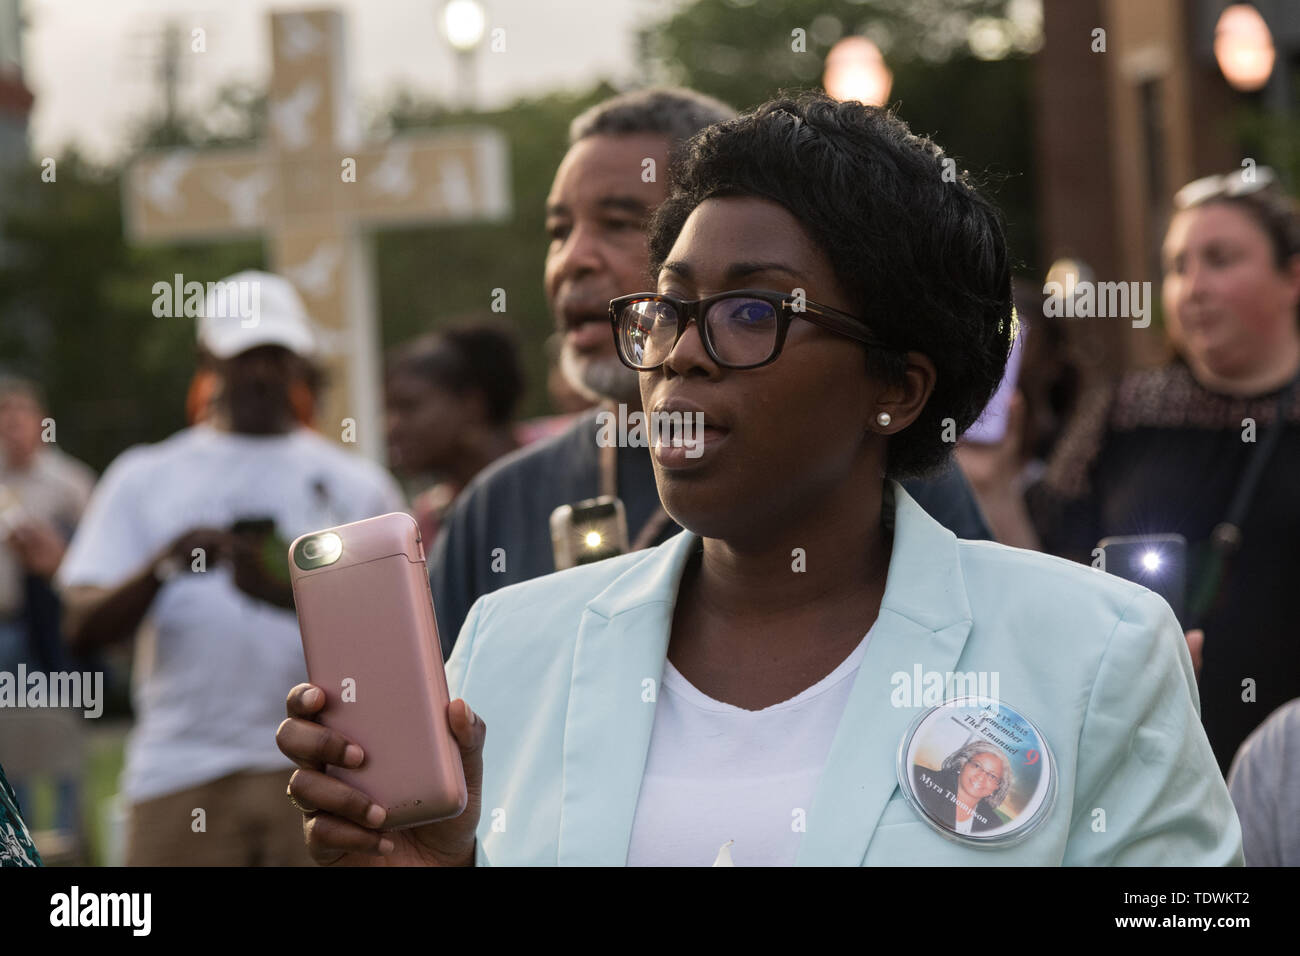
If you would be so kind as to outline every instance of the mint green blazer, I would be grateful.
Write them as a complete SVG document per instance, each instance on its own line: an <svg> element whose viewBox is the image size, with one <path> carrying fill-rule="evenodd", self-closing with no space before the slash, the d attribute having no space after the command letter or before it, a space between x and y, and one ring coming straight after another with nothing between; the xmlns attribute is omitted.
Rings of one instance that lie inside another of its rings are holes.
<svg viewBox="0 0 1300 956"><path fill-rule="evenodd" d="M1203 731L1190 657L1176 618L1164 600L1143 587L1066 560L987 542L958 540L891 481L886 486L886 515L894 519L894 543L882 606L808 812L798 865L1241 865L1240 824ZM698 539L684 531L660 546L534 579L484 596L472 608L446 667L452 697L462 696L486 723L482 807L476 851L478 865L624 865L653 724L679 577ZM923 707L895 706L893 675L919 667L924 672L998 672L1000 697L1037 725L1056 757L1058 780L1055 807L1021 843L1000 848L973 847L948 839L922 821L899 789L895 761L902 736Z"/></svg>

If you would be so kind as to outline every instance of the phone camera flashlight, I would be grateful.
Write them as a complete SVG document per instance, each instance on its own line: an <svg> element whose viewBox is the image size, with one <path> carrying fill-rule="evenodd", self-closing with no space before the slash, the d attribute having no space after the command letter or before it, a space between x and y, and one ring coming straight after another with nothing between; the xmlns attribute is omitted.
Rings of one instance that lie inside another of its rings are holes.
<svg viewBox="0 0 1300 956"><path fill-rule="evenodd" d="M601 533L593 530L586 533L584 537L584 542L587 547L594 549L600 547L603 541Z"/></svg>
<svg viewBox="0 0 1300 956"><path fill-rule="evenodd" d="M1161 557L1156 551L1147 551L1142 558L1142 564L1145 570L1153 572L1159 569L1161 562Z"/></svg>
<svg viewBox="0 0 1300 956"><path fill-rule="evenodd" d="M309 570L331 564L338 560L342 551L342 542L340 536L332 532L326 532L309 536L294 547L294 560L302 570Z"/></svg>
<svg viewBox="0 0 1300 956"><path fill-rule="evenodd" d="M309 540L304 544L304 555L310 559L325 558L337 553L341 548L341 542L336 534L328 533Z"/></svg>

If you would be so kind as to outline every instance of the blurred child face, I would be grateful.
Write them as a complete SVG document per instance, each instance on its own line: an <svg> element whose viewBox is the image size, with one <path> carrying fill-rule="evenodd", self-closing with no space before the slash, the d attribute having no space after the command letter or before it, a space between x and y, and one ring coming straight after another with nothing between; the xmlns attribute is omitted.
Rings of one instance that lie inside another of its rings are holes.
<svg viewBox="0 0 1300 956"><path fill-rule="evenodd" d="M1300 297L1300 255L1286 269L1278 269L1269 237L1247 212L1230 204L1213 202L1178 213L1171 223L1163 247L1163 297L1171 340L1194 366L1200 366L1220 378L1248 377L1266 368L1297 335L1296 307Z"/></svg>
<svg viewBox="0 0 1300 956"><path fill-rule="evenodd" d="M472 414L467 402L452 392L436 385L423 376L400 372L391 376L387 388L387 427L390 465L404 475L416 475L440 472L448 469L459 451L462 432Z"/></svg>

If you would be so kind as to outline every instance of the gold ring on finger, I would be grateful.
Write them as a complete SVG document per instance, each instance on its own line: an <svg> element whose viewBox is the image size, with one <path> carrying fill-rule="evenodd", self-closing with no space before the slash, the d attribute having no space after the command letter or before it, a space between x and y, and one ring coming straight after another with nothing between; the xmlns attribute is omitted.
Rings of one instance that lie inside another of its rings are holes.
<svg viewBox="0 0 1300 956"><path fill-rule="evenodd" d="M293 793L290 785L286 791L288 802L296 809L302 813L307 814L313 813L314 811L303 805L296 797Z"/></svg>

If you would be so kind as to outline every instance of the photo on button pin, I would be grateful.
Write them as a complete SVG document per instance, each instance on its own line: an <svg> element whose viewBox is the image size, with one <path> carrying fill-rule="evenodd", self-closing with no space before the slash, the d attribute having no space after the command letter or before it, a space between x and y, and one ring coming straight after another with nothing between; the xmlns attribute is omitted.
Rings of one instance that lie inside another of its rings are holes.
<svg viewBox="0 0 1300 956"><path fill-rule="evenodd" d="M899 784L922 819L949 838L977 845L1003 845L1023 839L1049 811L1055 795L1055 769L1048 749L1035 726L1002 702L982 702L966 697L927 710L910 728L899 748Z"/></svg>

